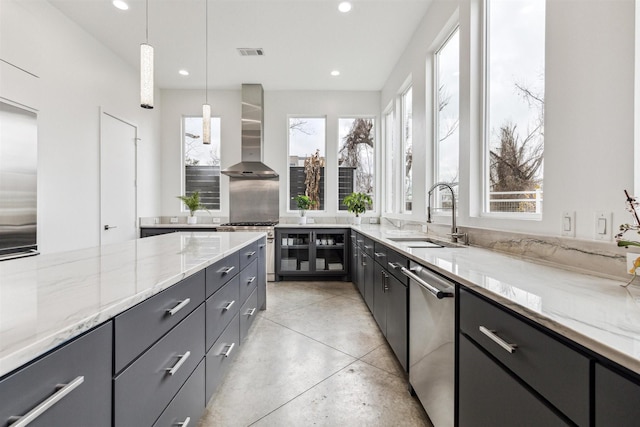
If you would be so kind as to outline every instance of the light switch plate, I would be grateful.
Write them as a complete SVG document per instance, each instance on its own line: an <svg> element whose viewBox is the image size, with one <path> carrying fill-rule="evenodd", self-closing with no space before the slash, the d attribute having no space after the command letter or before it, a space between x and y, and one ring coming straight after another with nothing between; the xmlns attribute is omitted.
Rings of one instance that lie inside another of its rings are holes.
<svg viewBox="0 0 640 427"><path fill-rule="evenodd" d="M221 219L217 217L213 217L212 219L212 223L219 224L221 221Z"/></svg>
<svg viewBox="0 0 640 427"><path fill-rule="evenodd" d="M600 240L607 241L611 240L612 212L605 212L599 211L595 213L594 222L594 236L596 240Z"/></svg>
<svg viewBox="0 0 640 427"><path fill-rule="evenodd" d="M561 236L575 237L575 211L566 211L562 213L561 228Z"/></svg>
<svg viewBox="0 0 640 427"><path fill-rule="evenodd" d="M170 223L174 224L177 223L178 223L178 217L171 217L170 219Z"/></svg>
<svg viewBox="0 0 640 427"><path fill-rule="evenodd" d="M310 217L307 217L307 223L309 224L313 224L315 223L315 219Z"/></svg>

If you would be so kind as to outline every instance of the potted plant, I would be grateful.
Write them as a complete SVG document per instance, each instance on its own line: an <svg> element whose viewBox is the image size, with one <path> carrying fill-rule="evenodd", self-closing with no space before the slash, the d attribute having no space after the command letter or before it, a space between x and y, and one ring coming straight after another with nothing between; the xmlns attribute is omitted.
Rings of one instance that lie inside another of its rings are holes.
<svg viewBox="0 0 640 427"><path fill-rule="evenodd" d="M312 202L311 198L302 194L300 194L296 196L295 195L294 199L300 212L300 217L298 223L301 224L306 224L306 211L312 206Z"/></svg>
<svg viewBox="0 0 640 427"><path fill-rule="evenodd" d="M370 196L364 193L357 192L353 192L344 198L343 203L347 208L348 212L355 213L354 224L358 225L361 223L361 219L360 214L365 213L367 208L372 205L372 200Z"/></svg>
<svg viewBox="0 0 640 427"><path fill-rule="evenodd" d="M199 192L195 191L189 196L177 196L177 198L181 200L190 211L190 215L187 220L187 224L197 224L197 217L195 216L195 212L200 209L207 210L205 206L201 204Z"/></svg>

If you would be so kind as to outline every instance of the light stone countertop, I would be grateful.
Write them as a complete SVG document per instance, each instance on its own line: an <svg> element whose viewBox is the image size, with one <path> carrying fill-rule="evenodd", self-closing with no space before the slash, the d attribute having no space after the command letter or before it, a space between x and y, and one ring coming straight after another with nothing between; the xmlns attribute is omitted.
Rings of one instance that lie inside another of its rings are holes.
<svg viewBox="0 0 640 427"><path fill-rule="evenodd" d="M67 252L56 253L0 262L0 377L80 334L104 322L129 308L267 234L260 232L224 233L182 232L129 241L122 243Z"/></svg>
<svg viewBox="0 0 640 427"><path fill-rule="evenodd" d="M405 237L428 236L416 230L400 230L383 225L366 225L351 227L359 232L396 250L411 259L442 274L463 285L480 293L572 341L633 371L640 374L640 283L625 288L620 286L626 282L602 278L474 247L448 248L410 248L405 244L388 240Z"/></svg>

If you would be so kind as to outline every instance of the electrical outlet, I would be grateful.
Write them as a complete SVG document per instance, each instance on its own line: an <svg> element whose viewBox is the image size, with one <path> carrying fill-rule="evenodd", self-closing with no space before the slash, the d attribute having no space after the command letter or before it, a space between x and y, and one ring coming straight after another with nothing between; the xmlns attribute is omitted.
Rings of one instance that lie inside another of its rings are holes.
<svg viewBox="0 0 640 427"><path fill-rule="evenodd" d="M595 213L594 224L594 235L596 240L602 240L607 241L611 240L612 213L608 212L602 212L600 211Z"/></svg>
<svg viewBox="0 0 640 427"><path fill-rule="evenodd" d="M313 224L315 223L315 219L310 217L307 217L307 223L309 224Z"/></svg>
<svg viewBox="0 0 640 427"><path fill-rule="evenodd" d="M170 223L174 224L178 223L178 217L171 217L170 219Z"/></svg>
<svg viewBox="0 0 640 427"><path fill-rule="evenodd" d="M222 221L220 220L222 219L215 217L213 218L212 219L212 223L218 224Z"/></svg>
<svg viewBox="0 0 640 427"><path fill-rule="evenodd" d="M561 232L562 236L575 237L575 211L566 211L562 213Z"/></svg>
<svg viewBox="0 0 640 427"><path fill-rule="evenodd" d="M627 265L626 272L631 275L633 275L636 267L636 264L640 265L640 253L637 253L627 252ZM636 272L640 275L640 269Z"/></svg>
<svg viewBox="0 0 640 427"><path fill-rule="evenodd" d="M370 218L369 219L369 223L372 224L378 224L378 218L376 217L372 217Z"/></svg>

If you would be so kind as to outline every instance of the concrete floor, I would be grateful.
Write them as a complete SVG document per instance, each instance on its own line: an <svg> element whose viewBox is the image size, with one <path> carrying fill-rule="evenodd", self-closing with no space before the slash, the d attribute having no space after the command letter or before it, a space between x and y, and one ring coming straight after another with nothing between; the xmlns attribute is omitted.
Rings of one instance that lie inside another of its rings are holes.
<svg viewBox="0 0 640 427"><path fill-rule="evenodd" d="M432 426L419 402L408 394L406 377L355 286L349 282L277 282L268 284L267 310L260 313L219 390L209 403L199 427L264 426Z"/></svg>

